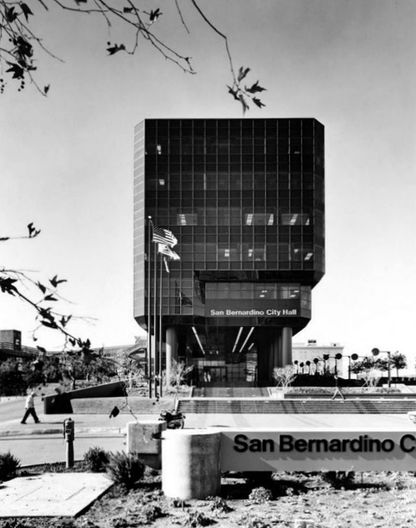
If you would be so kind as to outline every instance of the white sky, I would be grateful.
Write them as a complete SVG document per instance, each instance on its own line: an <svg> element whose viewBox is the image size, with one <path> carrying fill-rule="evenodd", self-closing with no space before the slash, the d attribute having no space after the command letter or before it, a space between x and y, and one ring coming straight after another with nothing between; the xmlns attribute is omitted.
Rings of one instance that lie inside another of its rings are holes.
<svg viewBox="0 0 416 528"><path fill-rule="evenodd" d="M326 275L313 292L313 316L308 327L294 338L296 342L316 339L322 343L338 342L345 345L347 353L367 354L373 347L414 355L413 325L416 321L416 246L413 233L416 224L415 127L416 3L411 0L200 0L206 12L229 37L236 66L251 66L253 82L258 79L269 90L262 96L267 108L251 110L246 117L315 117L326 126ZM198 75L186 75L141 43L138 55L106 57L106 40L119 43L127 40L125 28L121 34L115 29L109 40L104 20L52 12L46 15L38 4L34 20L49 49L65 60L64 64L43 55L39 67L39 80L52 86L46 99L29 87L19 94L11 85L0 98L0 236L24 233L30 220L43 232L33 241L12 241L1 245L0 266L37 270L40 280L57 274L69 281L61 287L62 294L74 303L65 310L95 319L94 324L75 324L71 329L91 338L95 346L128 343L141 333L132 316L132 188L133 126L145 117L242 117L240 108L225 91L230 78L222 40L207 28L185 0L180 3L192 34L186 35L171 2L161 0L162 18L158 21L161 36L192 57ZM22 329L24 343L29 345L34 322L31 310L5 295L0 295L0 328ZM53 334L43 334L43 345L50 347L58 345Z"/></svg>

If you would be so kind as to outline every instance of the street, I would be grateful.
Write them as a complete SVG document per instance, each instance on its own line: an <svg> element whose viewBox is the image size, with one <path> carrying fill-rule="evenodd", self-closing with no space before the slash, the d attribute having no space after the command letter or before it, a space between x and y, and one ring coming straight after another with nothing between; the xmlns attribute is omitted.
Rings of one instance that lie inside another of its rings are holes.
<svg viewBox="0 0 416 528"><path fill-rule="evenodd" d="M23 397L18 399L9 401L5 401L0 403L0 423L20 417L21 418L23 416L25 403L25 398ZM36 398L35 402L37 411L43 411L43 402L38 402Z"/></svg>
<svg viewBox="0 0 416 528"><path fill-rule="evenodd" d="M20 421L24 411L24 398L0 402L0 424L2 431L18 430L19 434L11 436L4 435L0 437L0 453L9 452L21 460L21 466L33 465L48 462L54 462L65 461L66 453L66 443L62 434L37 434L33 434L33 419L29 418L26 426L20 425ZM84 454L90 447L97 446L105 449L115 451L124 449L125 436L121 434L116 434L110 430L108 431L103 430L96 434L86 432L77 434L75 430L74 453L75 459L82 459ZM42 424L35 427L62 430L63 415L43 415L43 403L37 398L35 407ZM95 420L102 418L97 416L88 419L91 425L98 425ZM24 434L26 427L29 434ZM75 425L79 425L80 419Z"/></svg>

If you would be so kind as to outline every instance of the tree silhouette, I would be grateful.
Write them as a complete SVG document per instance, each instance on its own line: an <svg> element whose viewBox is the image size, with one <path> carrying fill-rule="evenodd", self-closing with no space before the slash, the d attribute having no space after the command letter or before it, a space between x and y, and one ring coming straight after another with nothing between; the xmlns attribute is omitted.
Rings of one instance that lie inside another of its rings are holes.
<svg viewBox="0 0 416 528"><path fill-rule="evenodd" d="M35 342L38 340L37 333L40 328L47 328L59 332L63 338L63 349L65 350L70 347L74 348L77 347L79 354L86 354L90 352L91 348L91 343L89 339L84 340L76 336L70 332L67 325L72 320L72 314L64 314L57 311L55 307L57 302L61 299L59 292L59 286L63 283L68 281L55 275L47 281L43 281L35 280L29 273L11 268L0 268L0 293L12 296L20 300L34 309L37 324L31 336ZM27 225L28 232L26 235L10 236L0 236L0 242L4 243L11 240L24 239L30 240L35 238L42 232L34 226L33 221ZM46 349L38 344L37 348L40 353L45 353Z"/></svg>
<svg viewBox="0 0 416 528"><path fill-rule="evenodd" d="M391 366L396 369L396 375L398 378L399 374L399 370L405 369L407 366L407 359L405 355L401 353L397 352L393 353L395 354L391 354L390 361L391 362Z"/></svg>
<svg viewBox="0 0 416 528"><path fill-rule="evenodd" d="M289 365L280 368L276 366L273 370L273 379L277 382L277 386L282 387L285 392L290 385L291 385L297 376L297 370L295 366ZM301 368L303 374L303 363L300 363Z"/></svg>
<svg viewBox="0 0 416 528"><path fill-rule="evenodd" d="M139 46L139 42L143 42L152 47L156 52L188 74L195 74L196 71L188 54L179 51L158 36L158 22L165 15L156 3L152 9L144 8L144 1L127 0L115 3L103 0L40 0L28 3L11 0L0 0L0 93L3 93L9 80L16 81L19 92L25 88L28 79L42 95L46 96L50 89L50 83L38 81L39 56L42 52L60 60L46 45L41 36L37 34L33 19L51 16L54 8L59 8L62 17L68 12L91 17L101 17L109 31L114 31L116 27L122 28L123 42L106 41L106 53L111 57L120 53L135 54ZM203 22L219 37L223 40L228 61L232 84L226 86L229 94L242 106L243 113L248 109L251 103L260 108L265 106L258 95L266 89L257 82L246 84L250 67L241 66L237 70L234 66L228 38L208 17L195 0L187 0L186 5L197 12ZM186 32L190 32L178 0L174 0L178 16L178 25Z"/></svg>

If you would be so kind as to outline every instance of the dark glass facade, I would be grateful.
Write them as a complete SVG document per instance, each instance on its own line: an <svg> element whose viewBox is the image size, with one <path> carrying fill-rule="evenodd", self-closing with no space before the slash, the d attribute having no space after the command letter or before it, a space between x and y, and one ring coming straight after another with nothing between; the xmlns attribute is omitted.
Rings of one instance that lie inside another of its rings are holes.
<svg viewBox="0 0 416 528"><path fill-rule="evenodd" d="M324 275L324 126L314 119L149 119L137 124L135 131L134 213L134 316L141 326L147 329L147 232L146 219L150 215L157 226L170 229L178 239L176 250L182 260L169 263L170 273L160 271L160 258L157 259L157 276L162 275L162 288L157 287L155 304L152 280L150 288L150 307L160 312L168 353L195 364L195 382L199 384L267 383L273 368L290 362L290 336L304 327L311 318L311 289Z"/></svg>

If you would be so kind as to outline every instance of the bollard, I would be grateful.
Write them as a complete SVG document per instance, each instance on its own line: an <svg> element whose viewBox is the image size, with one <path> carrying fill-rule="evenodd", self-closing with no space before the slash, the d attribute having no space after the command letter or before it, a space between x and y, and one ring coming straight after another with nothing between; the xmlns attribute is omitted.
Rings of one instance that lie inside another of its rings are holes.
<svg viewBox="0 0 416 528"><path fill-rule="evenodd" d="M162 490L167 498L190 499L202 499L219 494L221 485L220 458L220 443L221 433L213 429L207 430L189 429L165 430L162 436Z"/></svg>
<svg viewBox="0 0 416 528"><path fill-rule="evenodd" d="M74 421L70 418L63 421L63 431L64 437L66 441L66 468L71 468L74 464L74 449L73 445L74 439Z"/></svg>

